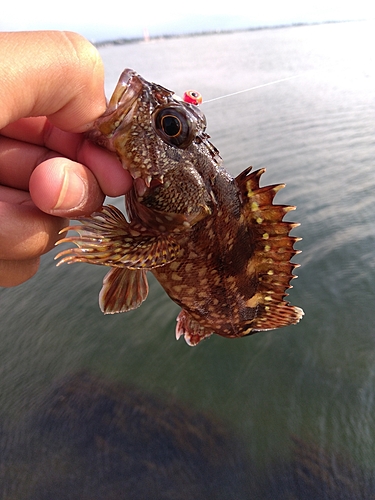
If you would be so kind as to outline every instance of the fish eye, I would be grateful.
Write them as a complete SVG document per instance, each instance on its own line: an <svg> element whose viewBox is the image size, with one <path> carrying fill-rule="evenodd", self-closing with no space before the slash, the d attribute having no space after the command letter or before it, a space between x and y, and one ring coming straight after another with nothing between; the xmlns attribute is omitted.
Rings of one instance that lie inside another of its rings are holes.
<svg viewBox="0 0 375 500"><path fill-rule="evenodd" d="M186 112L182 106L168 104L157 108L154 112L152 118L155 131L162 140L169 145L184 149L188 147L193 142L195 135L195 127L192 122L188 117Z"/></svg>
<svg viewBox="0 0 375 500"><path fill-rule="evenodd" d="M164 132L170 137L176 137L181 134L182 128L182 124L179 118L175 116L171 115L164 115L161 119L161 126Z"/></svg>

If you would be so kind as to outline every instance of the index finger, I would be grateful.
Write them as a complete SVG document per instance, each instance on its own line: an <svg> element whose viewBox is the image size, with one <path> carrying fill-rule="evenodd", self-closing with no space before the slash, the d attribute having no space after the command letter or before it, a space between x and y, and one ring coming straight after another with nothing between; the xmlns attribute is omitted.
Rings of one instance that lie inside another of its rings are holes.
<svg viewBox="0 0 375 500"><path fill-rule="evenodd" d="M104 70L100 56L95 47L80 35L69 32L46 31L42 32L32 32L0 33L1 72L0 89L2 104L0 119L0 129L22 117L39 116L47 116L54 125L66 131L82 132L88 129L94 120L104 112L106 105L104 90Z"/></svg>
<svg viewBox="0 0 375 500"><path fill-rule="evenodd" d="M82 134L67 132L52 126L45 117L37 117L20 119L4 128L0 133L5 136L20 141L17 148L6 146L12 144L12 140L3 139L3 145L0 144L0 180L3 184L21 189L26 189L31 173L40 162L52 156L61 155L84 164L93 172L105 194L111 196L118 196L128 192L132 185L132 179L130 174L126 169L126 158L120 163L115 154L93 144ZM14 181L26 183L26 185L14 184ZM18 169L18 176L14 176L15 167ZM19 162L22 156L23 161Z"/></svg>

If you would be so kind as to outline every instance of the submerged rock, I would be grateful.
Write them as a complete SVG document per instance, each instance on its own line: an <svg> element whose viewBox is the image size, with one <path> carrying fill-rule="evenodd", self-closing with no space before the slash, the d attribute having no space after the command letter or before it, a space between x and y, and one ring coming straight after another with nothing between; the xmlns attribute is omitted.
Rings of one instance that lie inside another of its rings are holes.
<svg viewBox="0 0 375 500"><path fill-rule="evenodd" d="M234 439L224 424L216 421L208 416L119 383L113 383L86 373L77 373L57 383L43 401L39 409L28 420L25 431L17 434L26 434L33 441L25 447L20 441L3 466L3 472L8 471L3 478L9 489L17 490L15 498L26 500L75 500L182 499L248 499L248 462L239 442ZM16 477L22 470L22 480L15 483Z"/></svg>
<svg viewBox="0 0 375 500"><path fill-rule="evenodd" d="M66 377L54 384L30 415L11 429L0 427L0 499L9 500L226 500L375 500L375 475L373 470L363 471L352 459L334 450L330 452L311 442L292 436L292 458L288 463L277 458L264 469L257 468L247 457L245 443L233 434L226 423L177 403L167 396L155 396L133 387L104 379L86 372L80 372Z"/></svg>

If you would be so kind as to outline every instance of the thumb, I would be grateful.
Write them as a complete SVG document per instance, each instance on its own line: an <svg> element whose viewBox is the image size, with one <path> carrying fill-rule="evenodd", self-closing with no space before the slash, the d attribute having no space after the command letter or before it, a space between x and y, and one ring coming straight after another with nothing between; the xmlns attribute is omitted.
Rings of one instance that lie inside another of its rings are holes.
<svg viewBox="0 0 375 500"><path fill-rule="evenodd" d="M65 158L58 157L56 158L48 159L37 166L31 175L29 185L30 194L33 201L38 208L44 212L57 216L70 218L78 216L87 215L98 209L102 204L104 200L104 196L94 175L88 168L81 164Z"/></svg>

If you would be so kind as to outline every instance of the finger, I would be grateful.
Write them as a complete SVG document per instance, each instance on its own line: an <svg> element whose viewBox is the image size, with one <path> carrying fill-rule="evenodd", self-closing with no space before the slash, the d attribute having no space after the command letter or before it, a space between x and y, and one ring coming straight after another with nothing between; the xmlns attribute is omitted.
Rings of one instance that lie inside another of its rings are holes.
<svg viewBox="0 0 375 500"><path fill-rule="evenodd" d="M93 121L105 111L104 83L104 70L100 55L93 45L76 33L52 31L42 32L28 32L0 33L0 44L2 77L0 81L0 94L2 98L2 110L0 120L0 128L22 117L33 116L47 116L54 125L65 130L80 132L88 129Z"/></svg>
<svg viewBox="0 0 375 500"><path fill-rule="evenodd" d="M40 259L38 258L34 258L28 260L18 261L0 260L0 287L13 287L21 284L29 279L36 274L39 267Z"/></svg>
<svg viewBox="0 0 375 500"><path fill-rule="evenodd" d="M78 160L89 167L97 179L104 193L109 196L115 197L123 195L131 189L133 183L133 179L126 167L125 161L121 164L114 153L110 153L102 147L96 146L86 139L83 143L78 155Z"/></svg>
<svg viewBox="0 0 375 500"><path fill-rule="evenodd" d="M21 119L3 129L2 134L6 136L0 140L0 180L3 184L18 188L25 189L25 185L18 185L10 184L11 179L14 183L14 168L23 170L19 174L19 178L23 178L27 183L31 172L36 165L49 157L54 156L49 149L88 166L97 178L103 192L109 196L119 196L129 191L132 185L132 177L126 169L126 162L122 165L116 155L96 145L85 139L84 135L66 132L52 126L45 117ZM18 141L29 141L31 144Z"/></svg>
<svg viewBox="0 0 375 500"><path fill-rule="evenodd" d="M0 137L0 184L18 189L28 190L29 178L36 166L45 160L61 154L87 165L97 179L102 191L109 196L119 196L126 193L132 187L132 178L128 171L124 169L115 154L97 146L86 140L82 134L75 134L62 131L53 126L53 132L45 140L40 137L39 132L32 131L30 126L29 133L25 135L22 127L6 128L6 134L14 138ZM21 140L30 140L42 145L30 144ZM28 120L17 120L24 123ZM50 150L56 149L56 153ZM43 147L44 142L47 147Z"/></svg>
<svg viewBox="0 0 375 500"><path fill-rule="evenodd" d="M5 201L0 201L0 260L29 260L37 258L41 255L52 249L55 243L61 236L58 234L60 230L67 226L67 220L63 218L57 217L44 213L32 204L31 199L21 204L12 203Z"/></svg>
<svg viewBox="0 0 375 500"><path fill-rule="evenodd" d="M0 185L26 191L28 190L29 180L32 172L37 165L52 156L56 156L57 153L51 152L46 148L22 142L4 137L0 136Z"/></svg>
<svg viewBox="0 0 375 500"><path fill-rule="evenodd" d="M11 188L0 185L0 203L4 202L21 205L23 204L30 205L32 204L29 191L20 190Z"/></svg>
<svg viewBox="0 0 375 500"><path fill-rule="evenodd" d="M127 164L125 159L123 164L119 161L115 153L110 152L105 149L94 144L88 140L81 134L74 134L63 131L55 127L51 127L47 122L42 133L44 146L50 149L58 152L67 157L77 161L89 167L97 179L104 193L109 196L119 196L129 191L132 185L132 178L129 172L125 168Z"/></svg>
<svg viewBox="0 0 375 500"><path fill-rule="evenodd" d="M30 177L29 188L31 197L36 206L44 212L70 218L83 215L87 215L98 209L103 203L104 199L104 195L94 175L88 168L83 165L64 158L57 157L46 161L37 166Z"/></svg>

